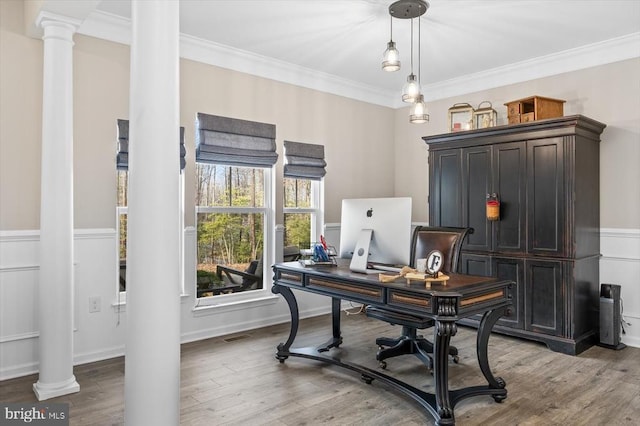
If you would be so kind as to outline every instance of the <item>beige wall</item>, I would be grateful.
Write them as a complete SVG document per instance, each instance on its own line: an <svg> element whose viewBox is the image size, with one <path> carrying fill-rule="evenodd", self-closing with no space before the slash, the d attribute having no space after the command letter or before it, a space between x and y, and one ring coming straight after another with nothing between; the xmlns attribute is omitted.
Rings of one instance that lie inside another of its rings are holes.
<svg viewBox="0 0 640 426"><path fill-rule="evenodd" d="M426 201L428 192L426 157L428 149L420 137L448 132L448 108L459 102L466 102L475 107L483 101L490 101L497 112L499 125L506 124L506 102L534 95L539 95L566 100L564 107L564 115L582 114L607 125L601 137L600 152L600 198L601 228L614 228L640 229L640 58L554 76L428 103L431 119L429 123L422 125L412 125L408 123L408 109L396 110L396 193L414 197L414 221L428 221L428 206Z"/></svg>
<svg viewBox="0 0 640 426"><path fill-rule="evenodd" d="M408 124L408 109L395 110L186 60L181 60L181 125L186 128L187 166L185 173L186 225L193 225L194 173L194 122L196 113L201 112L276 124L278 153L282 156L283 139L326 145L327 173L325 180L326 223L340 222L340 200L351 197L410 196L414 199L413 221L428 222L427 147L420 137L447 131L447 109L456 102L468 102L475 106L488 99L500 115L500 125L505 123L504 102L536 94L567 100L565 114L583 114L607 124L601 147L601 223L603 227L640 229L640 223L640 78L640 58L617 63L429 103L431 122L421 125ZM129 47L80 35L75 35L74 55L74 164L75 228L115 228L115 178L116 118L128 118ZM25 37L21 2L1 0L0 5L0 194L0 230L39 229L41 112L42 94L42 41ZM282 170L282 157L276 168L276 183L280 189ZM281 208L277 209L276 222L281 223Z"/></svg>
<svg viewBox="0 0 640 426"><path fill-rule="evenodd" d="M42 41L25 37L22 15L22 2L1 0L0 5L0 230L39 229L40 181L40 156L42 93L42 68L43 58Z"/></svg>

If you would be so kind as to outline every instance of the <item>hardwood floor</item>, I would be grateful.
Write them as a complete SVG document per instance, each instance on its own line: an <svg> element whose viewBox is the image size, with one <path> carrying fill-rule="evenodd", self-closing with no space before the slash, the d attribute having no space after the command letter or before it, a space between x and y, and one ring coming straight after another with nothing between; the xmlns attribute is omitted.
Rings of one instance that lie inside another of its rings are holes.
<svg viewBox="0 0 640 426"><path fill-rule="evenodd" d="M415 425L434 424L433 418L414 402L376 381L368 386L353 372L304 359L292 358L281 364L274 358L276 345L285 339L288 333L288 323L239 334L190 343L182 346L181 377L181 425ZM630 347L619 352L595 346L576 357L551 352L544 345L493 334L489 342L489 355L493 372L507 381L508 397L501 405L486 395L465 400L455 407L457 425L636 425L640 416L640 349ZM81 392L49 400L70 403L70 425L119 425L123 423L124 395L124 358L119 358L78 366L74 370ZM382 335L395 336L401 329L363 316L342 314L343 345L335 354L377 369L375 338ZM460 327L452 342L460 349L460 364L450 364L450 388L484 383L476 361L474 329ZM433 378L415 357L405 356L388 360L388 372L427 391L433 391ZM37 375L0 382L0 402L37 402L31 389ZM295 346L324 342L330 333L330 317L324 316L302 321Z"/></svg>

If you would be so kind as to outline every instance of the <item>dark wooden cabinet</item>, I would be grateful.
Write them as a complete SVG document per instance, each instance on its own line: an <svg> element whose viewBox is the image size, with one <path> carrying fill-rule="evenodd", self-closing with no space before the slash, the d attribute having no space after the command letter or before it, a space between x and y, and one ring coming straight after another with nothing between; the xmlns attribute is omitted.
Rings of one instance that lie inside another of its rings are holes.
<svg viewBox="0 0 640 426"><path fill-rule="evenodd" d="M513 306L510 312L497 323L495 331L544 342L553 350L571 354L579 353L593 344L597 336L599 288L599 138L606 125L583 116L577 115L520 124L424 137L429 147L429 223L434 226L470 226L475 231L467 238L461 258L462 272L480 275L492 275L513 280L516 284L511 290ZM494 193L498 195L500 202L500 218L496 221L486 220L486 196ZM463 323L477 326L479 318L470 318Z"/></svg>

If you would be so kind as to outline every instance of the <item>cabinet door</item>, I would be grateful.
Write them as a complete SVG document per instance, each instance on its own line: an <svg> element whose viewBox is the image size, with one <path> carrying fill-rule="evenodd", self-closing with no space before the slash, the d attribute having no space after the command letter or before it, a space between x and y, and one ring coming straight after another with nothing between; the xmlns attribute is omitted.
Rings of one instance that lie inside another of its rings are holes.
<svg viewBox="0 0 640 426"><path fill-rule="evenodd" d="M490 251L492 239L492 222L486 219L486 195L492 192L492 150L491 145L462 149L462 223L466 226L473 228L474 232L467 236L464 248L469 250Z"/></svg>
<svg viewBox="0 0 640 426"><path fill-rule="evenodd" d="M563 248L565 224L564 157L563 142L562 138L551 138L527 142L527 221L528 225L527 234L527 251L531 254L538 254L548 256L562 256L564 252Z"/></svg>
<svg viewBox="0 0 640 426"><path fill-rule="evenodd" d="M562 334L564 313L563 300L563 291L568 290L563 288L562 275L562 262L547 260L525 260L525 330L560 336Z"/></svg>
<svg viewBox="0 0 640 426"><path fill-rule="evenodd" d="M498 144L493 147L493 192L497 193L500 200L500 219L493 222L493 250L503 252L524 252L526 248L526 214L525 204L526 198L526 145L523 141L514 143Z"/></svg>
<svg viewBox="0 0 640 426"><path fill-rule="evenodd" d="M430 184L429 207L429 223L433 226L447 226L458 227L462 226L461 203L461 176L460 149L451 149L453 150L436 151L430 152Z"/></svg>
<svg viewBox="0 0 640 426"><path fill-rule="evenodd" d="M462 252L460 258L460 262L459 269L460 273L472 275L491 276L491 260L490 256L471 254Z"/></svg>
<svg viewBox="0 0 640 426"><path fill-rule="evenodd" d="M524 305L525 299L525 285L524 260L513 258L492 258L492 275L502 279L507 279L516 282L509 290L512 302L512 307L504 316L499 319L498 324L523 330L525 322L525 309Z"/></svg>

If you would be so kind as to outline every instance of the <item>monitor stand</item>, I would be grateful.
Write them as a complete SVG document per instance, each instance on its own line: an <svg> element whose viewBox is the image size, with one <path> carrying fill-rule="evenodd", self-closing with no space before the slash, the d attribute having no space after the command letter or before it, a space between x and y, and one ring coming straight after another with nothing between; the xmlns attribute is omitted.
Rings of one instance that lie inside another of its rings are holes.
<svg viewBox="0 0 640 426"><path fill-rule="evenodd" d="M356 244L350 265L350 270L354 272L369 274L374 273L378 273L381 272L367 268L370 246L373 235L373 229L363 229L361 231Z"/></svg>

